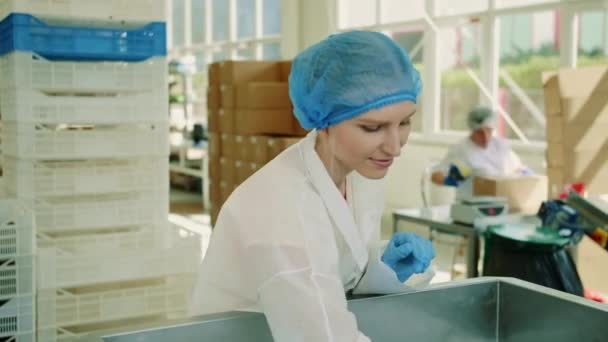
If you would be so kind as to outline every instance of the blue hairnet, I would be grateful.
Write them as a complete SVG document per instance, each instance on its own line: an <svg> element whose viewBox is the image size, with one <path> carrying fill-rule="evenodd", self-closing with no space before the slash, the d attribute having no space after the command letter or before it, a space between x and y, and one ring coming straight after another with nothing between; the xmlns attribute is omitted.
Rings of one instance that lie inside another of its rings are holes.
<svg viewBox="0 0 608 342"><path fill-rule="evenodd" d="M483 127L487 127L494 128L496 124L497 117L491 109L487 107L480 106L476 107L469 112L467 118L467 123L471 131L473 131Z"/></svg>
<svg viewBox="0 0 608 342"><path fill-rule="evenodd" d="M420 76L405 51L390 38L382 33L365 31L353 31L333 35L303 51L294 59L289 79L289 92L294 108L294 114L304 129L323 129L372 110L403 101L415 102L421 88Z"/></svg>

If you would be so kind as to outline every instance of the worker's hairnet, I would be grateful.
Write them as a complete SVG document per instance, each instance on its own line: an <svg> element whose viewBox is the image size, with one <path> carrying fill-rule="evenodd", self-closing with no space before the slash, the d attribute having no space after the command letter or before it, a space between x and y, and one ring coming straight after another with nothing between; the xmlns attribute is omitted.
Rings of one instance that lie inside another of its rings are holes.
<svg viewBox="0 0 608 342"><path fill-rule="evenodd" d="M365 31L353 31L332 35L302 52L294 59L289 79L289 93L294 106L294 114L304 129L322 129L372 110L403 101L415 102L421 88L421 80L418 72L413 66L406 52L387 36L381 33Z"/></svg>
<svg viewBox="0 0 608 342"><path fill-rule="evenodd" d="M473 109L468 113L467 122L469 129L473 131L483 127L487 127L494 128L496 124L496 116L490 108L481 106Z"/></svg>

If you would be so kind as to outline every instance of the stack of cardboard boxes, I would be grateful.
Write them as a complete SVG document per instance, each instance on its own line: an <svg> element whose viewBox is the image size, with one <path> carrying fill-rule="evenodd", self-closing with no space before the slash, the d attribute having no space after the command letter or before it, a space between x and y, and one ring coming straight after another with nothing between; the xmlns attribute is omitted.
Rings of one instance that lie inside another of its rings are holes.
<svg viewBox="0 0 608 342"><path fill-rule="evenodd" d="M547 121L547 160L550 196L554 197L563 190L566 185L580 182L584 182L588 194L597 194L608 193L608 66L604 65L573 69L562 69L557 72L543 74L545 102L545 109Z"/></svg>
<svg viewBox="0 0 608 342"><path fill-rule="evenodd" d="M291 61L225 61L211 64L208 70L209 85L207 93L209 142L209 165L211 213L212 224L214 224L221 207L233 190L261 167L306 134L293 115L287 81L291 66Z"/></svg>

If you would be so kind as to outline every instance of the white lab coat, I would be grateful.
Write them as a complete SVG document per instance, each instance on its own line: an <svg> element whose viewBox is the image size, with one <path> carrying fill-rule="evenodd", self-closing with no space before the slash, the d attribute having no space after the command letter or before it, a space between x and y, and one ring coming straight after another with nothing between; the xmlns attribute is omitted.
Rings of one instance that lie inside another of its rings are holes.
<svg viewBox="0 0 608 342"><path fill-rule="evenodd" d="M366 179L354 172L347 177L347 203L331 179L314 148L316 136L314 130L299 143L291 147L256 173L234 191L221 210L195 286L191 313L195 315L235 310L264 312L275 340L280 342L289 341L370 341L358 329L355 317L347 308L345 292L351 289L356 293L390 293L405 292L428 285L433 275L433 270L412 277L404 284L399 282L394 272L379 259L386 244L379 241L379 228L384 199L381 182Z"/></svg>
<svg viewBox="0 0 608 342"><path fill-rule="evenodd" d="M447 154L438 167L446 175L452 162L462 163L471 170L471 175L488 176L508 176L517 174L524 166L519 158L510 147L506 140L498 137L493 137L485 149L477 145L468 137L457 144L450 147ZM468 177L457 189L457 198L463 198L471 196L473 191L473 177Z"/></svg>

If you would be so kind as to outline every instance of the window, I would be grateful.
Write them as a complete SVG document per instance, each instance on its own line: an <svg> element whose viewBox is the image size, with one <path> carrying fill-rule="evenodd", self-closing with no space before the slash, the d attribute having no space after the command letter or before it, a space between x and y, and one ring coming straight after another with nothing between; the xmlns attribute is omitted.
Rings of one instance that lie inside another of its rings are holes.
<svg viewBox="0 0 608 342"><path fill-rule="evenodd" d="M280 1L281 0L263 0L263 12L262 16L263 24L263 35L270 35L279 34L281 29Z"/></svg>
<svg viewBox="0 0 608 342"><path fill-rule="evenodd" d="M546 3L558 3L561 1L557 0L498 0L500 1L496 1L497 5L497 8L504 8L521 7L525 6L536 5Z"/></svg>
<svg viewBox="0 0 608 342"><path fill-rule="evenodd" d="M237 12L237 39L247 38L251 38L255 36L255 0L238 0L237 3L236 14Z"/></svg>
<svg viewBox="0 0 608 342"><path fill-rule="evenodd" d="M442 0L434 0L438 2L438 9L439 15L448 16L479 12L486 11L488 8L488 0L470 0L464 1Z"/></svg>
<svg viewBox="0 0 608 342"><path fill-rule="evenodd" d="M504 16L500 18L500 43L499 102L510 115L514 122L525 136L531 140L541 140L545 139L544 116L544 95L542 85L542 72L559 69L559 37L557 33L558 11L541 12ZM513 129L500 120L497 134L513 139L518 138Z"/></svg>
<svg viewBox="0 0 608 342"><path fill-rule="evenodd" d="M600 64L604 64L608 63L608 11L603 11L598 10L579 13L579 26L578 65L580 66Z"/></svg>
<svg viewBox="0 0 608 342"><path fill-rule="evenodd" d="M269 44L264 44L263 49L263 59L268 60L274 60L282 58L281 57L280 43L271 43Z"/></svg>
<svg viewBox="0 0 608 342"><path fill-rule="evenodd" d="M478 23L471 23L456 27L448 27L440 29L439 39L442 50L440 63L441 77L441 95L440 104L441 122L440 126L442 130L468 130L466 122L467 113L474 107L478 105L480 100L480 89L467 72L467 67L479 76L480 62L479 52L480 48L480 27Z"/></svg>
<svg viewBox="0 0 608 342"><path fill-rule="evenodd" d="M181 46L185 44L185 27L184 23L185 7L185 0L173 0L172 17L172 28L173 38L172 42L173 46Z"/></svg>
<svg viewBox="0 0 608 342"><path fill-rule="evenodd" d="M237 54L236 59L239 60L251 60L255 59L255 53L254 49L246 45L241 48L237 49Z"/></svg>
<svg viewBox="0 0 608 342"><path fill-rule="evenodd" d="M169 52L171 60L183 62L188 61L193 67L186 72L174 71L173 78L182 82L172 87L175 97L186 100L182 107L188 109L189 118L194 118L194 122L206 120L206 103L207 71L208 63L231 59L243 60L266 59L281 59L280 26L281 21L280 0L235 0L234 8L230 7L230 0L172 0L172 13L168 23L172 29L172 44ZM193 121L186 123L191 126Z"/></svg>
<svg viewBox="0 0 608 342"><path fill-rule="evenodd" d="M438 113L425 113L428 123L421 131L420 122L414 122L415 129L427 134L433 134L443 131L467 131L466 116L470 109L487 100L480 88L480 82L490 82L486 77L497 77L497 84L488 84L489 90L497 90L495 101L503 107L512 120L513 126L504 117L499 120L498 133L508 138L526 141L542 141L545 137L544 98L542 86L542 74L546 71L559 69L561 63L569 59L566 47L560 50L560 44L569 44L568 39L561 39L560 34L572 35L571 25L560 27L560 11L578 11L579 24L578 37L578 65L608 64L608 13L600 0L581 1L539 0L469 0L465 1L435 0L437 12L427 18L425 12L428 2L423 0L336 0L338 6L336 16L338 30L361 29L370 29L384 32L390 36L411 55L415 65L423 75L430 70L440 75L440 86L438 90L432 87L426 88L422 95L426 100L437 99L438 108L428 108ZM425 47L438 51L437 55L429 53L422 56ZM419 48L415 46L423 32L427 35ZM496 34L483 30L497 29ZM435 102L425 101L429 106Z"/></svg>
<svg viewBox="0 0 608 342"><path fill-rule="evenodd" d="M191 15L192 31L191 39L193 44L201 44L205 43L205 5L204 7L205 0L191 0L192 9L190 15Z"/></svg>
<svg viewBox="0 0 608 342"><path fill-rule="evenodd" d="M228 34L229 20L229 1L223 0L214 0L212 3L213 19L212 17L213 29L213 41L223 41L228 40L229 36Z"/></svg>

